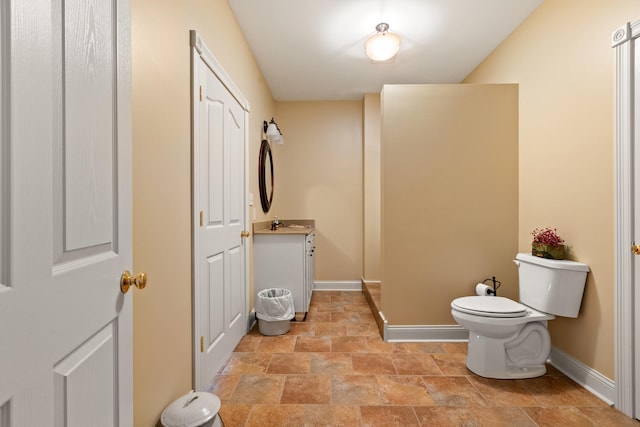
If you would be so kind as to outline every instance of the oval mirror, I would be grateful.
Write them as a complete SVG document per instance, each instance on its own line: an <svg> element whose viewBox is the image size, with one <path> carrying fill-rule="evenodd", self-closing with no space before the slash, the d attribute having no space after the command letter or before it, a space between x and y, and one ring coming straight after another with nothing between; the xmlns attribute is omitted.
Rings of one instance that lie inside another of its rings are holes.
<svg viewBox="0 0 640 427"><path fill-rule="evenodd" d="M268 213L272 202L273 197L274 179L272 153L268 140L262 140L259 155L259 169L258 173L259 179L259 187L262 209L264 213Z"/></svg>

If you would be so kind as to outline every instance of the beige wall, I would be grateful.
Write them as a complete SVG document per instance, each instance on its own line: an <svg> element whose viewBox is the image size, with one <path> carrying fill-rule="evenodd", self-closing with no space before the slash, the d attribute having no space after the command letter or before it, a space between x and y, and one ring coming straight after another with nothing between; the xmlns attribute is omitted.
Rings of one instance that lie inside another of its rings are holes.
<svg viewBox="0 0 640 427"><path fill-rule="evenodd" d="M610 46L610 34L622 24L640 19L640 3L635 0L567 0L544 2L492 55L467 78L465 82L515 82L520 84L520 166L519 250L530 250L531 232L535 227L554 226L571 248L571 258L587 263L591 269L578 319L559 318L549 323L553 345L613 380L614 372L614 148L615 52Z"/></svg>
<svg viewBox="0 0 640 427"><path fill-rule="evenodd" d="M365 94L363 102L364 120L364 132L363 139L364 151L363 155L364 199L364 225L363 256L364 260L363 271L363 278L365 282L378 282L382 281L381 260L381 158L380 124L381 118L379 94Z"/></svg>
<svg viewBox="0 0 640 427"><path fill-rule="evenodd" d="M517 298L517 271L512 261L517 249L518 209L518 85L385 85L382 95L382 253L384 275L381 302L386 319L393 325L438 325L455 324L450 314L450 302L456 297L473 294L476 283L494 275L503 283L499 293L504 296Z"/></svg>
<svg viewBox="0 0 640 427"><path fill-rule="evenodd" d="M363 120L362 101L344 101L340 102L277 102L275 119L284 135L284 145L273 145L273 151L275 171L274 200L278 205L268 213L271 218L275 215L282 219L307 218L316 220L316 270L315 279L321 281L359 281L362 274L363 255L362 246L363 227L362 160L362 124Z"/></svg>
<svg viewBox="0 0 640 427"><path fill-rule="evenodd" d="M191 273L190 100L190 62L189 29L196 29L203 35L206 43L251 104L250 123L250 165L257 165L262 120L273 115L273 99L225 0L195 0L183 1L161 0L132 0L132 56L133 182L133 222L134 270L148 272L150 282L144 291L134 293L134 425L142 427L156 425L164 407L192 387ZM250 191L257 195L257 166L250 168Z"/></svg>

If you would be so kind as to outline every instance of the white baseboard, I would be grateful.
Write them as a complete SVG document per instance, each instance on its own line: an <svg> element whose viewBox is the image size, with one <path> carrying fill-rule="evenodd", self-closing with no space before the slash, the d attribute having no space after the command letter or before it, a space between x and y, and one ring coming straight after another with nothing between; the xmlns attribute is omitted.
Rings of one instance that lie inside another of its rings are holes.
<svg viewBox="0 0 640 427"><path fill-rule="evenodd" d="M610 405L614 404L616 397L615 382L601 374L597 371L577 360L571 356L555 347L552 347L549 359L550 364L581 386L589 391Z"/></svg>
<svg viewBox="0 0 640 427"><path fill-rule="evenodd" d="M313 291L362 291L362 283L359 281L314 281Z"/></svg>
<svg viewBox="0 0 640 427"><path fill-rule="evenodd" d="M247 331L251 331L257 322L255 308L251 310L247 319Z"/></svg>
<svg viewBox="0 0 640 427"><path fill-rule="evenodd" d="M387 321L380 312L381 317L384 323L384 340L388 342L451 342L468 341L468 331L459 325L389 325Z"/></svg>
<svg viewBox="0 0 640 427"><path fill-rule="evenodd" d="M371 284L382 284L382 282L378 280L369 280L362 277L361 279L362 283Z"/></svg>

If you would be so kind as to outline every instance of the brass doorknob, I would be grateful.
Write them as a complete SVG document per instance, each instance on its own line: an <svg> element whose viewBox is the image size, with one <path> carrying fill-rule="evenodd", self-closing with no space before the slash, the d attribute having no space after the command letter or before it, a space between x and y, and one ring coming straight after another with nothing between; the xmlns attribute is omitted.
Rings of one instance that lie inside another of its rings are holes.
<svg viewBox="0 0 640 427"><path fill-rule="evenodd" d="M250 236L250 232L248 231L244 231L244 229L241 233L241 238L248 238Z"/></svg>
<svg viewBox="0 0 640 427"><path fill-rule="evenodd" d="M631 250L632 248L632 253L636 255L640 255L640 245L633 244Z"/></svg>
<svg viewBox="0 0 640 427"><path fill-rule="evenodd" d="M134 286L139 289L144 289L146 285L147 281L147 277L146 273L142 272L137 274L136 276L132 276L128 270L125 270L122 274L120 284L121 293L126 294L131 286Z"/></svg>

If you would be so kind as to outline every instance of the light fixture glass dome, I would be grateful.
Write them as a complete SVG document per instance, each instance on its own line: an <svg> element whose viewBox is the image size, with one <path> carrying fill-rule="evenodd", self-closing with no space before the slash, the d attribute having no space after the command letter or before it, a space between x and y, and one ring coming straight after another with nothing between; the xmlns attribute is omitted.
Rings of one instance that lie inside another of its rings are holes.
<svg viewBox="0 0 640 427"><path fill-rule="evenodd" d="M263 125L266 137L270 142L278 144L284 144L283 136L276 122L275 123L273 117L269 123L265 121Z"/></svg>
<svg viewBox="0 0 640 427"><path fill-rule="evenodd" d="M381 23L376 26L377 33L369 38L365 43L365 52L370 59L378 62L387 61L393 58L399 51L401 39L398 35L388 31L389 25L385 23Z"/></svg>

